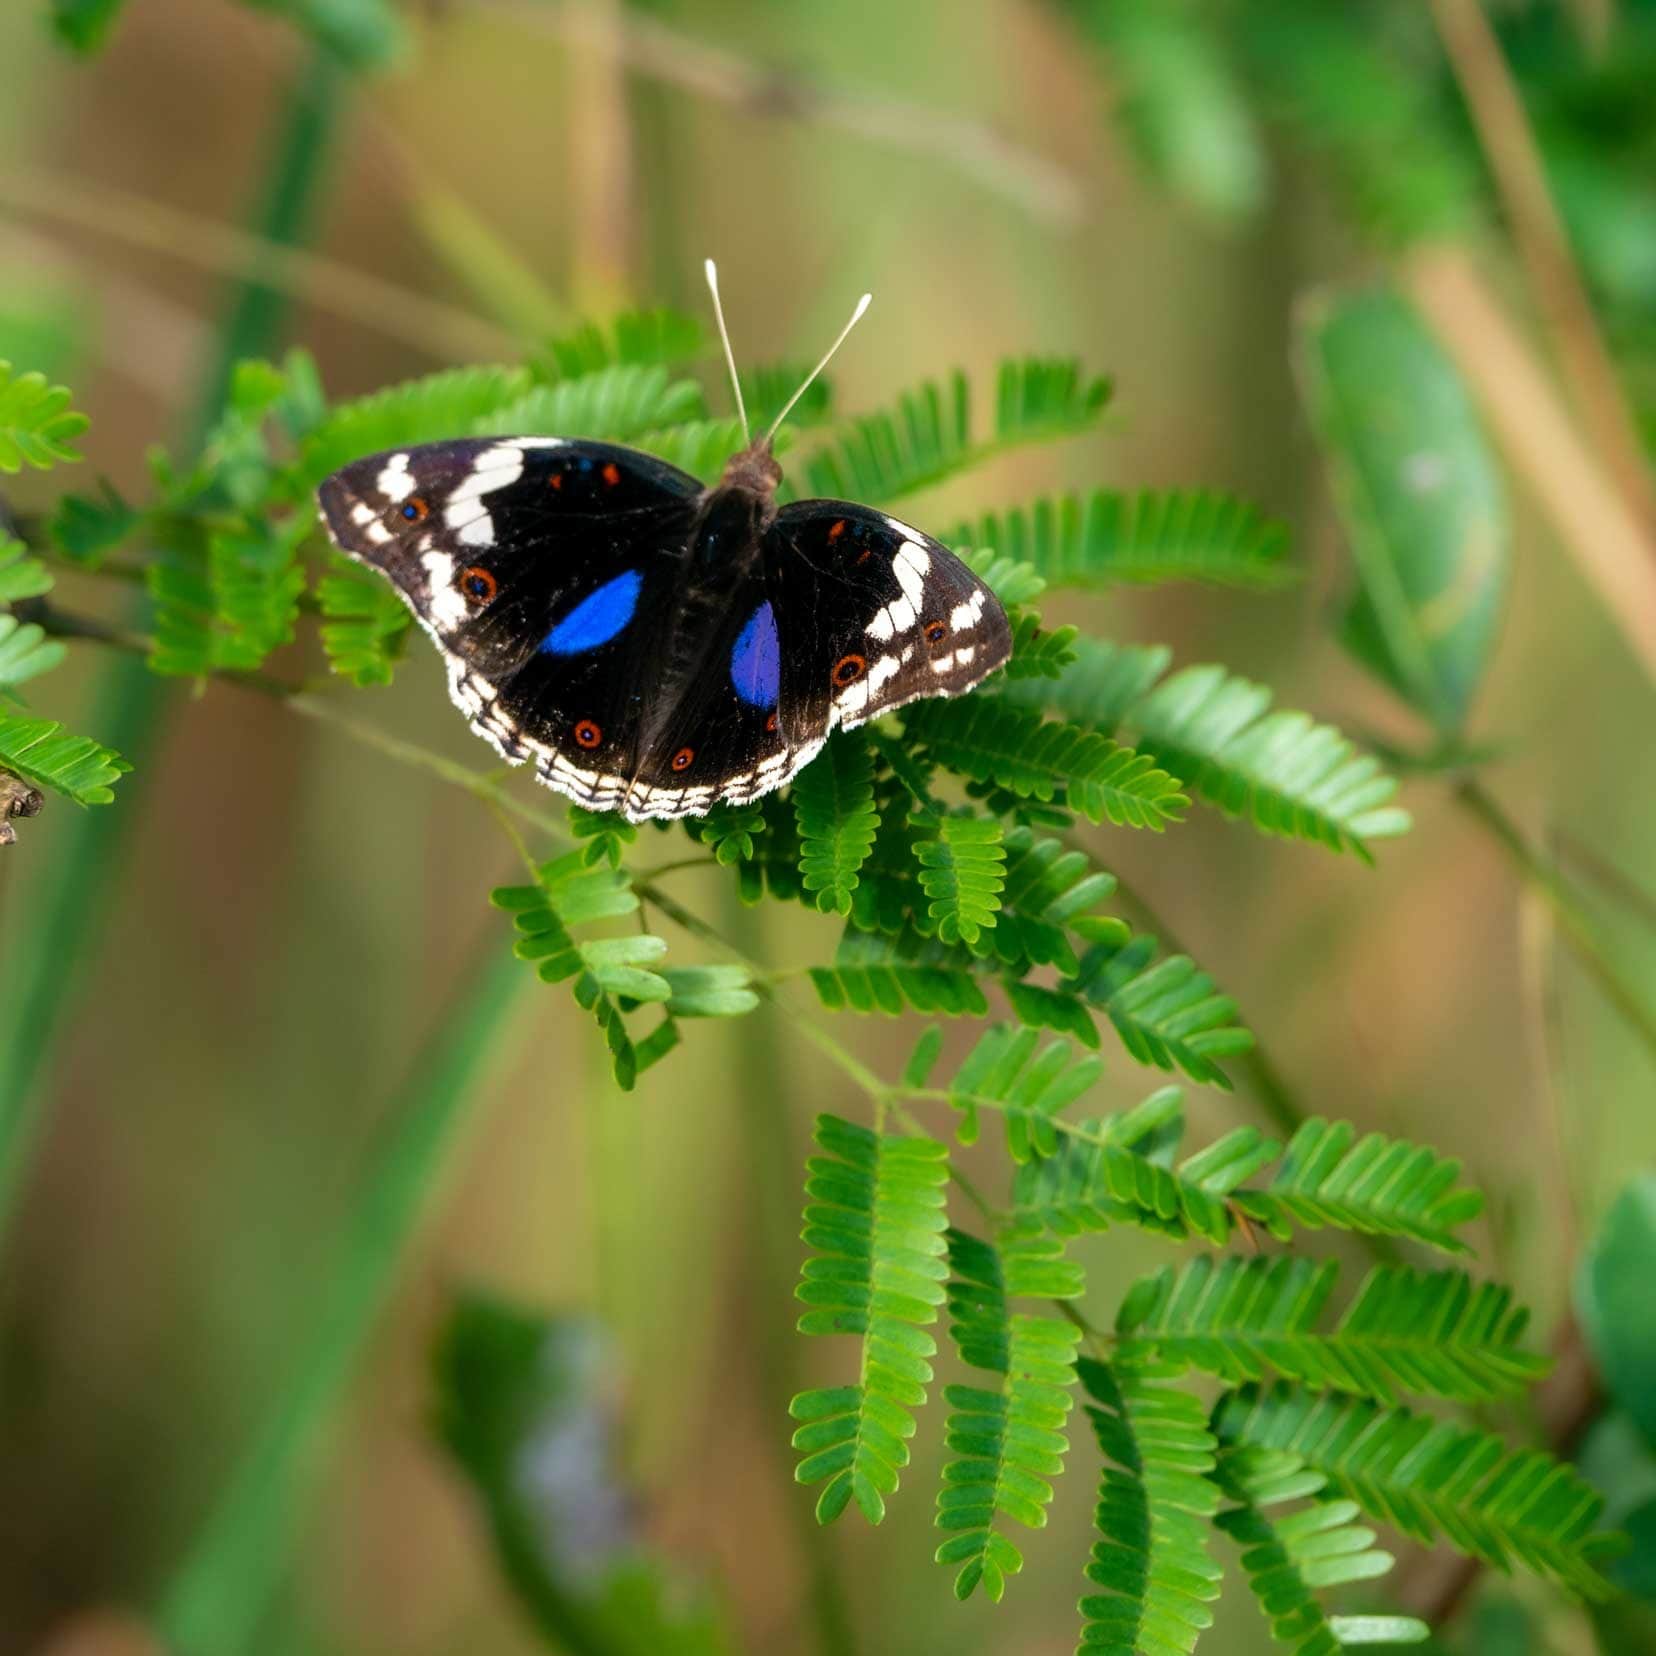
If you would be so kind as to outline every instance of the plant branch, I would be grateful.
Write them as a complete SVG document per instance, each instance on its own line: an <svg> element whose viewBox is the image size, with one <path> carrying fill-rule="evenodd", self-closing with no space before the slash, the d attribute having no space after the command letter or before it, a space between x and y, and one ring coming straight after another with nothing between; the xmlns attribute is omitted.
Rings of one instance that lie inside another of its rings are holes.
<svg viewBox="0 0 1656 1656"><path fill-rule="evenodd" d="M1544 161L1497 38L1478 0L1431 0L1434 19L1503 202L1537 304L1592 441L1629 504L1648 529L1656 525L1656 496L1640 437L1573 256L1566 231L1548 187Z"/></svg>
<svg viewBox="0 0 1656 1656"><path fill-rule="evenodd" d="M1577 959L1656 1061L1656 1015L1602 943L1592 922L1553 865L1530 846L1507 814L1475 778L1467 777L1455 787L1455 800L1507 855L1519 877L1547 903L1563 936Z"/></svg>
<svg viewBox="0 0 1656 1656"><path fill-rule="evenodd" d="M521 345L509 332L457 307L420 295L379 277L262 234L213 221L161 202L47 168L9 167L0 172L0 205L13 213L73 227L222 276L259 285L338 316L429 357L459 361L517 356Z"/></svg>
<svg viewBox="0 0 1656 1656"><path fill-rule="evenodd" d="M978 121L946 111L839 86L823 78L754 63L725 48L695 38L631 7L622 12L616 29L598 28L583 5L567 3L554 7L515 0L495 0L499 8L584 50L615 54L629 70L761 119L785 118L828 126L930 158L962 173L1036 217L1059 224L1074 224L1085 216L1081 182L1060 165L1008 139Z"/></svg>

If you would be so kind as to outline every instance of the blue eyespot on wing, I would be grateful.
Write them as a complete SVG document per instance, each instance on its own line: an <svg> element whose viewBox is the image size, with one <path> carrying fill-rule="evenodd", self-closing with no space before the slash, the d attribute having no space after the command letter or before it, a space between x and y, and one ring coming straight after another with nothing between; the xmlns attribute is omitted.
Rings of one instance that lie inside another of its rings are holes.
<svg viewBox="0 0 1656 1656"><path fill-rule="evenodd" d="M541 645L541 651L553 655L574 655L594 649L616 637L630 622L636 608L642 584L642 573L630 570L604 583L579 603L552 628Z"/></svg>
<svg viewBox="0 0 1656 1656"><path fill-rule="evenodd" d="M744 626L732 650L730 671L733 684L738 696L749 705L764 708L774 707L779 697L781 670L780 645L771 603L767 601L759 606Z"/></svg>

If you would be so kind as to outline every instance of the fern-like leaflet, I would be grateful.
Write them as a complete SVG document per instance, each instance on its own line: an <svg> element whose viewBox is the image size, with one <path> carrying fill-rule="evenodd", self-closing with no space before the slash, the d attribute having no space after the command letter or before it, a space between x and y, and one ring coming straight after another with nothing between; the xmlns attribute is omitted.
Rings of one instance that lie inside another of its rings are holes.
<svg viewBox="0 0 1656 1656"><path fill-rule="evenodd" d="M867 740L860 732L835 733L817 759L794 782L792 793L800 844L800 871L805 891L814 894L817 907L825 912L849 913L860 870L871 851L879 824L874 801L874 766Z"/></svg>
<svg viewBox="0 0 1656 1656"><path fill-rule="evenodd" d="M0 472L16 473L26 465L43 471L61 463L78 461L81 457L73 443L89 428L89 417L71 408L71 394L67 388L53 385L39 372L16 372L11 363L0 358Z"/></svg>
<svg viewBox="0 0 1656 1656"><path fill-rule="evenodd" d="M356 686L389 685L405 647L412 617L395 588L376 574L362 570L336 555L317 586L323 620L318 631L332 671L350 679Z"/></svg>
<svg viewBox="0 0 1656 1656"><path fill-rule="evenodd" d="M15 716L0 711L0 770L10 771L35 787L54 791L82 805L107 804L113 799L112 786L131 766L119 755L88 738L72 735L53 721Z"/></svg>
<svg viewBox="0 0 1656 1656"><path fill-rule="evenodd" d="M629 916L638 909L638 898L625 874L609 867L591 865L578 849L539 867L533 885L498 888L490 895L494 905L512 913L519 938L514 951L523 960L535 962L538 975L546 982L574 981L575 1000L596 1018L609 1046L616 1081L629 1090L657 1047L640 1054L627 1029L621 1001L669 1003L674 993L671 981L652 969L667 952L663 939L646 933L578 942L571 929L588 922Z"/></svg>
<svg viewBox="0 0 1656 1656"><path fill-rule="evenodd" d="M1312 1385L1393 1402L1405 1391L1479 1403L1519 1391L1548 1372L1548 1361L1518 1346L1528 1318L1506 1289L1490 1283L1474 1285L1463 1271L1383 1267L1371 1272L1354 1302L1327 1333L1320 1329L1337 1267L1300 1258L1198 1258L1178 1270L1170 1267L1137 1283L1124 1300L1116 1320L1122 1353L1149 1351L1164 1360L1205 1370L1233 1384L1263 1379L1269 1371Z"/></svg>
<svg viewBox="0 0 1656 1656"><path fill-rule="evenodd" d="M1270 1451L1246 1450L1225 1455L1219 1481L1238 1505L1217 1514L1214 1522L1242 1547L1242 1566L1277 1641L1301 1656L1339 1656L1340 1651L1366 1643L1417 1643L1429 1636L1427 1627L1411 1618L1330 1617L1316 1599L1315 1589L1377 1579L1392 1567L1392 1555L1374 1547L1375 1532L1352 1522L1361 1511L1355 1501L1313 1499L1310 1505L1286 1514L1265 1511L1286 1502L1321 1496L1328 1482L1294 1455Z"/></svg>
<svg viewBox="0 0 1656 1656"><path fill-rule="evenodd" d="M1604 1499L1568 1466L1538 1449L1509 1450L1497 1437L1477 1429L1361 1398L1330 1396L1280 1383L1268 1389L1246 1386L1222 1399L1214 1414L1216 1435L1227 1445L1289 1452L1373 1517L1424 1543L1446 1536L1459 1549L1505 1572L1515 1560L1589 1598L1604 1598L1610 1591L1598 1567L1610 1538L1593 1534Z"/></svg>
<svg viewBox="0 0 1656 1656"><path fill-rule="evenodd" d="M799 1425L792 1442L803 1455L795 1476L802 1484L826 1483L816 1504L819 1522L831 1522L854 1500L869 1522L879 1524L909 1456L907 1441L916 1429L912 1412L924 1403L937 1343L927 1331L944 1299L947 1150L932 1139L884 1135L824 1114L817 1119L814 1138L822 1152L807 1163L804 1240L813 1251L804 1264L796 1296L811 1308L798 1321L803 1334L858 1335L862 1354L856 1383L800 1393L789 1407Z"/></svg>
<svg viewBox="0 0 1656 1656"><path fill-rule="evenodd" d="M1022 1568L1021 1551L994 1523L1004 1516L1032 1529L1044 1527L1054 1479L1062 1469L1079 1331L1067 1321L1011 1311L1009 1300L1027 1294L1069 1298L1081 1291L1081 1276L1073 1266L1054 1283L1052 1249L1030 1249L1028 1239L1009 1234L998 1247L953 1229L949 1233L951 1335L965 1363L1001 1376L997 1390L956 1384L943 1388L951 1411L945 1431L946 1446L958 1457L945 1465L936 1523L951 1535L936 1551L937 1563L960 1565L954 1584L956 1598L967 1598L980 1582L991 1600L1000 1601L1007 1576Z"/></svg>
<svg viewBox="0 0 1656 1656"><path fill-rule="evenodd" d="M919 880L929 901L928 914L943 942L976 945L982 933L995 926L1004 880L1005 853L1001 823L971 816L950 816L925 825L914 849L921 870Z"/></svg>
<svg viewBox="0 0 1656 1656"><path fill-rule="evenodd" d="M1119 1653L1142 1652L1152 1656L1191 1652L1214 1617L1206 1605L1218 1597L1221 1571L1207 1551L1207 1523L1218 1508L1218 1491L1206 1475L1214 1468L1216 1444L1199 1401L1167 1383L1167 1372L1130 1364L1109 1364L1084 1356L1076 1367L1088 1398L1087 1413L1105 1460L1095 1514L1095 1540L1085 1574L1101 1590L1080 1599L1084 1623L1079 1652Z"/></svg>
<svg viewBox="0 0 1656 1656"><path fill-rule="evenodd" d="M919 703L903 711L905 731L951 769L981 781L992 781L1019 796L1047 801L1062 798L1091 821L1159 830L1178 819L1188 802L1177 779L1157 767L1155 761L1094 732L1041 719L1039 715L989 696L952 701L936 700Z"/></svg>
<svg viewBox="0 0 1656 1656"><path fill-rule="evenodd" d="M1051 497L962 525L946 538L952 543L985 548L1032 566L1049 586L1090 588L1118 584L1194 580L1258 590L1276 589L1294 577L1285 564L1288 531L1249 503L1211 490L1148 490L1130 494L1099 490L1086 494Z"/></svg>
<svg viewBox="0 0 1656 1656"><path fill-rule="evenodd" d="M994 455L1025 443L1084 432L1096 424L1111 394L1109 381L1086 376L1075 361L1029 359L1003 362L998 375L993 429L985 439L974 438L969 384L964 374L953 374L946 388L930 381L901 396L895 412L857 416L831 446L812 457L806 471L812 494L881 503L929 487Z"/></svg>

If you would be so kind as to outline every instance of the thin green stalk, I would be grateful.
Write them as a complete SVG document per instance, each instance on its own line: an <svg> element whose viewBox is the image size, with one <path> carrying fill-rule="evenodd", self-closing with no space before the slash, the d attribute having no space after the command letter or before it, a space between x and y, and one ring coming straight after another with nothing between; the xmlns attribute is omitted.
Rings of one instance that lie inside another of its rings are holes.
<svg viewBox="0 0 1656 1656"><path fill-rule="evenodd" d="M1546 902L1564 939L1584 969L1656 1061L1656 1014L1603 944L1592 921L1568 887L1554 864L1527 843L1516 825L1477 779L1468 777L1455 786L1455 799L1508 856L1518 876Z"/></svg>
<svg viewBox="0 0 1656 1656"><path fill-rule="evenodd" d="M131 803L60 815L42 889L31 909L31 942L3 951L12 970L0 996L0 1240L5 1236L42 1122L45 1083L57 1038L92 960L101 921L111 908L138 813ZM344 74L320 48L296 72L257 224L265 240L290 246L303 238L312 216L343 103ZM257 283L246 283L233 292L186 428L185 452L195 453L220 409L231 366L239 358L268 351L279 336L285 297ZM106 669L96 689L86 728L140 768L155 748L172 687L135 659L118 659Z"/></svg>
<svg viewBox="0 0 1656 1656"><path fill-rule="evenodd" d="M163 1599L156 1621L166 1647L185 1656L234 1656L251 1647L268 1602L287 1566L320 1435L339 1403L372 1325L395 1282L412 1237L426 1214L488 1072L500 1059L506 1027L531 976L508 951L498 950L481 970L462 973L460 989L412 1073L407 1096L392 1114L386 1137L346 1224L333 1267L323 1276L318 1316L291 1376Z"/></svg>

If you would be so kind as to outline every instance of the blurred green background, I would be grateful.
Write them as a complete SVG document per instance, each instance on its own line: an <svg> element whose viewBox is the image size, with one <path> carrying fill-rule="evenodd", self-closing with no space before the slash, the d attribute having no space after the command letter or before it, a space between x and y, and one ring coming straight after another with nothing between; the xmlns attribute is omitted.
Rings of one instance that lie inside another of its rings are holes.
<svg viewBox="0 0 1656 1656"><path fill-rule="evenodd" d="M408 11L409 56L344 99L300 285L288 335L313 350L331 394L353 394L632 302L701 310L700 260L715 255L740 358L809 357L865 287L876 303L833 371L841 407L866 406L954 365L985 375L1009 352L1076 353L1117 380L1116 416L1104 435L1016 457L904 508L923 527L1059 486L1208 484L1243 493L1294 524L1303 581L1273 597L1166 588L1054 611L1111 637L1167 641L1180 663L1220 660L1346 729L1410 735L1397 706L1338 651L1330 618L1351 574L1292 373L1294 310L1324 284L1375 276L1385 260L1344 222L1303 150L1211 132L1223 212L1202 211L1144 171L1120 111L1123 82L1075 9L1028 0L713 0L637 7L436 0ZM483 893L513 873L499 829L477 805L252 695L172 692L158 749L115 807L129 818L69 1026L43 1082L44 1133L0 1260L0 1652L143 1649L114 1618L162 1590L311 1327L339 1232L443 1006L505 939ZM654 1541L722 1586L747 1650L811 1651L805 1493L792 1486L786 1394L831 1369L792 1338L793 1214L811 1114L860 1105L766 1016L696 1030L692 1048L625 1096L611 1085L596 1035L565 994L531 985L506 1027L468 1132L330 1439L262 1652L440 1653L537 1649L498 1579L465 1487L431 1440L430 1344L456 1286L476 1282L527 1304L594 1311L612 1331L626 1446ZM1110 834L1103 853L1225 988L1309 1107L1440 1146L1491 1194L1481 1259L1535 1307L1543 1337L1564 1310L1578 1240L1629 1171L1656 1158L1651 1062L1554 943L1547 914L1437 782L1405 790L1417 827L1369 868L1200 816L1170 836ZM281 17L219 0L134 0L104 55L82 63L55 47L33 3L0 8L0 355L69 381L94 419L87 458L120 486L142 489L146 448L186 425L270 136L311 49ZM1514 586L1473 732L1504 748L1490 785L1537 844L1565 836L1656 883L1656 756L1648 681L1519 486ZM874 1650L1034 1655L1071 1649L1092 1474L1062 1479L1051 1525L1006 1604L957 1606L929 1553L936 1433L921 1432L915 1490L880 1530L833 1533L856 1623L887 1628ZM0 862L0 993L24 956L56 946L38 901L54 870L56 804ZM420 641L396 689L356 698L359 715L472 764L482 762ZM781 964L826 957L836 925L798 910L742 912L723 874L682 875L683 898ZM1656 173L1611 217L1618 345L1656 318ZM1101 1296L1161 1257L1145 1239L1112 1233L1087 1256ZM866 1020L838 1031L883 1072L900 1064L912 1031ZM1604 922L1625 969L1649 984L1656 942L1611 907ZM1250 1097L1191 1090L1198 1136L1253 1117ZM1259 1649L1253 1606L1232 1594L1214 1648ZM86 663L54 679L55 712L85 729ZM1649 56L1628 63L1624 106L1656 126ZM382 278L423 305L363 300L335 267ZM1147 1075L1107 1049L1122 1105L1147 1091ZM63 590L110 615L120 606L70 573ZM13 505L44 510L51 481L22 479Z"/></svg>

